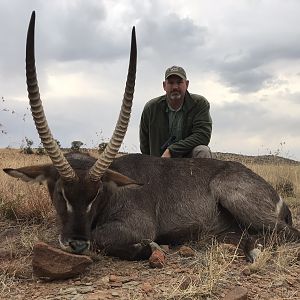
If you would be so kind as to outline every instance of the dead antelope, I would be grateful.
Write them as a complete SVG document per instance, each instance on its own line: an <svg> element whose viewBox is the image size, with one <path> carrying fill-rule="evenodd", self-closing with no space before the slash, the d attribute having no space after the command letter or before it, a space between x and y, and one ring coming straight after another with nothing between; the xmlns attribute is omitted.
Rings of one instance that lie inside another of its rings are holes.
<svg viewBox="0 0 300 300"><path fill-rule="evenodd" d="M143 259L149 257L154 246L158 243L178 244L191 239L197 239L207 234L219 237L242 236L246 237L243 246L246 256L252 261L255 257L254 244L251 238L252 233L262 233L269 230L284 234L289 241L300 241L300 232L292 226L290 210L272 187L262 178L240 163L221 161L213 159L192 159L182 158L166 159L137 154L130 154L114 159L121 144L127 128L133 96L136 68L136 45L134 28L132 32L130 62L122 108L113 136L101 157L97 160L87 155L75 153L64 156L53 139L47 124L40 98L35 69L34 52L34 28L35 16L33 12L28 30L26 54L26 69L28 90L30 103L37 130L44 146L53 163L48 165L23 167L18 169L3 169L7 174L25 181L47 182L49 193L62 224L60 244L63 249L77 253L82 253L89 248L90 242L94 248L103 249L109 254L126 259Z"/></svg>

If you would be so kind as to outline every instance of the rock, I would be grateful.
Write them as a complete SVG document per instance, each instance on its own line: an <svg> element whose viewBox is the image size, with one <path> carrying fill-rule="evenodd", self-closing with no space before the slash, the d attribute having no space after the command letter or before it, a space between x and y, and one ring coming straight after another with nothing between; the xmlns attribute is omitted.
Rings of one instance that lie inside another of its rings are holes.
<svg viewBox="0 0 300 300"><path fill-rule="evenodd" d="M149 265L153 268L163 268L163 267L165 263L165 255L162 251L158 250L154 250L152 253L152 254L149 259Z"/></svg>
<svg viewBox="0 0 300 300"><path fill-rule="evenodd" d="M111 294L113 297L120 297L120 294L116 291L112 291Z"/></svg>
<svg viewBox="0 0 300 300"><path fill-rule="evenodd" d="M111 282L110 285L111 288L115 288L122 287L123 283L122 285L122 282Z"/></svg>
<svg viewBox="0 0 300 300"><path fill-rule="evenodd" d="M118 287L122 287L122 284L131 280L131 279L126 278L122 277L112 274L109 277L109 281L110 287L114 288Z"/></svg>
<svg viewBox="0 0 300 300"><path fill-rule="evenodd" d="M120 282L120 278L117 276L113 274L112 273L109 277L109 282Z"/></svg>
<svg viewBox="0 0 300 300"><path fill-rule="evenodd" d="M53 247L42 242L38 242L34 247L33 252L33 258L32 262L33 272L35 276L41 279L48 280L54 280L71 278L80 274L84 272L87 268L93 262L91 258L87 256L68 253L61 250Z"/></svg>
<svg viewBox="0 0 300 300"><path fill-rule="evenodd" d="M145 293L149 293L153 291L153 289L152 285L148 282L144 282L141 287L141 288Z"/></svg>
<svg viewBox="0 0 300 300"><path fill-rule="evenodd" d="M251 271L249 267L245 267L242 271L242 274L246 276L250 276L251 275Z"/></svg>
<svg viewBox="0 0 300 300"><path fill-rule="evenodd" d="M192 285L197 285L201 284L198 277L191 275L193 276L188 276L184 277L184 278L179 287L181 290L185 290L189 288Z"/></svg>
<svg viewBox="0 0 300 300"><path fill-rule="evenodd" d="M83 299L88 300L105 300L113 298L111 296L111 292L105 291L97 291L92 294L89 294Z"/></svg>
<svg viewBox="0 0 300 300"><path fill-rule="evenodd" d="M196 254L194 250L187 246L181 246L179 250L179 254L184 257L194 257Z"/></svg>
<svg viewBox="0 0 300 300"><path fill-rule="evenodd" d="M228 293L225 296L223 300L247 300L248 298L248 290L246 288L242 287L236 287Z"/></svg>
<svg viewBox="0 0 300 300"><path fill-rule="evenodd" d="M191 277L185 277L181 283L179 287L181 290L185 290L188 289L188 288L192 282L192 281Z"/></svg>
<svg viewBox="0 0 300 300"><path fill-rule="evenodd" d="M161 249L166 253L169 253L170 251L169 245L160 245Z"/></svg>
<svg viewBox="0 0 300 300"><path fill-rule="evenodd" d="M284 282L282 280L278 280L274 282L273 281L273 286L276 287L282 287L280 286L284 285Z"/></svg>
<svg viewBox="0 0 300 300"><path fill-rule="evenodd" d="M75 290L79 293L82 294L86 294L90 293L94 291L94 288L91 286L81 286L83 287L79 287Z"/></svg>

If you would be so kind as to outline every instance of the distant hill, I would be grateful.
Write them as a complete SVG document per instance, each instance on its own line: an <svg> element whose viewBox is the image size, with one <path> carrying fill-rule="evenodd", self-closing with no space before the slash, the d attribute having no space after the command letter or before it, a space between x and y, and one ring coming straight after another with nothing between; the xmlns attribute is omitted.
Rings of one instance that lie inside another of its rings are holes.
<svg viewBox="0 0 300 300"><path fill-rule="evenodd" d="M295 160L275 155L267 155L253 156L238 154L230 153L214 152L215 158L222 160L228 160L237 161L243 163L247 163L268 164L283 164L296 165L300 165L300 162Z"/></svg>
<svg viewBox="0 0 300 300"><path fill-rule="evenodd" d="M213 154L215 158L222 160L229 161L237 161L243 163L271 164L278 164L296 165L294 166L300 165L300 161L295 160L275 155L266 155L254 156L239 154L232 153L214 152ZM0 158L6 154L10 153L21 152L21 149L11 148L0 148ZM87 152L96 157L98 157L101 152L98 151L98 149L80 148L80 152ZM60 148L65 153L73 150L70 148ZM117 155L123 155L129 153L121 152ZM37 148L33 148L34 153L37 153Z"/></svg>

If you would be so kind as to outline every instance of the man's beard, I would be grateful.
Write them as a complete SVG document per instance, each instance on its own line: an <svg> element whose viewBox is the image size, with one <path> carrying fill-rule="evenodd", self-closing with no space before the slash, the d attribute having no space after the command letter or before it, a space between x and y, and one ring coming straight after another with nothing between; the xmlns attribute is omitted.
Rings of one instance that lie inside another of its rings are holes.
<svg viewBox="0 0 300 300"><path fill-rule="evenodd" d="M178 92L171 92L169 95L170 100L180 100L182 97L182 95Z"/></svg>

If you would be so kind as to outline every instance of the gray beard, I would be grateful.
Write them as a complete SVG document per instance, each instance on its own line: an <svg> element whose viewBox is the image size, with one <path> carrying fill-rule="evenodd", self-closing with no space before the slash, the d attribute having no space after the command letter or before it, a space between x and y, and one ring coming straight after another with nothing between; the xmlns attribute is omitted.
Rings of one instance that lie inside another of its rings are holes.
<svg viewBox="0 0 300 300"><path fill-rule="evenodd" d="M170 100L180 100L182 97L182 95L178 93L179 94L172 95L172 94L169 96Z"/></svg>

